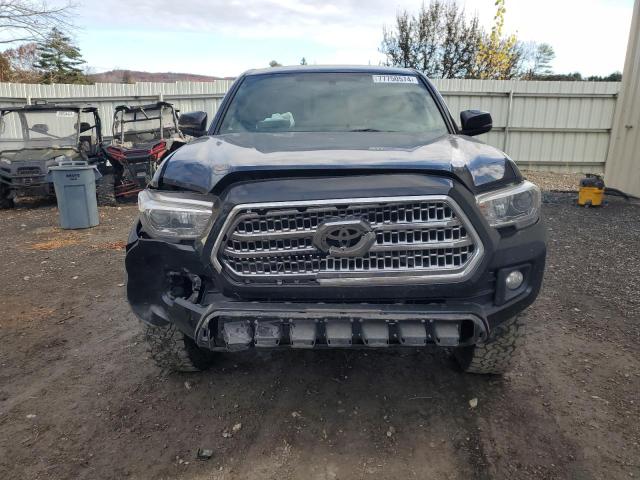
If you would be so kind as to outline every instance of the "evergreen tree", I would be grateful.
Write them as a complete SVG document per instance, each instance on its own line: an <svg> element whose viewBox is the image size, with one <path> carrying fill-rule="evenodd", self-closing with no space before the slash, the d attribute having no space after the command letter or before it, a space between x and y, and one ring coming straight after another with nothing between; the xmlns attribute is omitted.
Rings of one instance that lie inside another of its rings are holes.
<svg viewBox="0 0 640 480"><path fill-rule="evenodd" d="M79 50L79 48L72 43L71 39L56 28L53 28L44 40L38 43L37 51L38 59L35 65L38 70L42 73L43 83L87 83L87 80L80 67L85 63Z"/></svg>
<svg viewBox="0 0 640 480"><path fill-rule="evenodd" d="M553 74L552 62L555 57L555 53L551 45L544 43L539 44L534 42L530 42L527 44L523 44L523 62L524 74L522 78L525 80L545 80L546 77Z"/></svg>

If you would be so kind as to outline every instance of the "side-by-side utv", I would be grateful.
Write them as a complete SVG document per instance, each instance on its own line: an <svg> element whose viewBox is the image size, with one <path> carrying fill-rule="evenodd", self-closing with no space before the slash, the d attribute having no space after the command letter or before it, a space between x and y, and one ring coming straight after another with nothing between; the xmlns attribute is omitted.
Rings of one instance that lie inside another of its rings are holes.
<svg viewBox="0 0 640 480"><path fill-rule="evenodd" d="M97 163L100 156L102 139L100 118L96 107L49 104L38 104L19 107L0 107L0 208L13 208L15 198L19 196L55 196L53 184L47 178L48 169L62 160L83 160L92 163Z"/></svg>
<svg viewBox="0 0 640 480"><path fill-rule="evenodd" d="M110 144L104 148L105 160L99 168L103 176L98 186L98 196L101 204L113 204L119 198L135 197L150 181L157 167L166 156L188 142L192 137L180 129L179 113L170 102L158 102L150 105L132 106L121 105L115 108L113 122L113 138ZM201 120L206 123L206 113Z"/></svg>

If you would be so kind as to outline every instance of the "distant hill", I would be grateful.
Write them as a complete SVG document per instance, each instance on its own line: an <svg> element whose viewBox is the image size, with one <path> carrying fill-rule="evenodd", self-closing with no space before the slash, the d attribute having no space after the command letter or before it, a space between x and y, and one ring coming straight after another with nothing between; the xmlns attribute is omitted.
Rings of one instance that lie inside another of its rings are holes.
<svg viewBox="0 0 640 480"><path fill-rule="evenodd" d="M125 83L148 82L166 82L170 83L178 81L209 82L217 80L228 79L233 77L219 77L184 73L162 72L150 72L127 70L114 70L105 72L87 75L92 82L99 83Z"/></svg>

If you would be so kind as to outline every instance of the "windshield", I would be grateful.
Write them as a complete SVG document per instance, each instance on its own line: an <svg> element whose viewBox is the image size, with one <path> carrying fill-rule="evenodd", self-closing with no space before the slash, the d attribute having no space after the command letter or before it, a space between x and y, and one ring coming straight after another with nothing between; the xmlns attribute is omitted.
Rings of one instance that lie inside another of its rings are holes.
<svg viewBox="0 0 640 480"><path fill-rule="evenodd" d="M76 147L78 143L78 111L61 110L59 111L21 111L3 112L0 123L0 150L15 150L27 148L49 148Z"/></svg>
<svg viewBox="0 0 640 480"><path fill-rule="evenodd" d="M115 115L114 128L114 137L121 138L123 135L125 141L140 141L151 140L170 137L176 131L176 127L173 108L164 107L162 108L143 108L131 112L121 111L117 111Z"/></svg>
<svg viewBox="0 0 640 480"><path fill-rule="evenodd" d="M245 132L328 132L370 131L414 133L428 133L435 137L447 133L446 124L433 99L426 88L417 77L408 75L375 75L368 73L316 73L279 74L246 77L237 91L223 120L220 133Z"/></svg>

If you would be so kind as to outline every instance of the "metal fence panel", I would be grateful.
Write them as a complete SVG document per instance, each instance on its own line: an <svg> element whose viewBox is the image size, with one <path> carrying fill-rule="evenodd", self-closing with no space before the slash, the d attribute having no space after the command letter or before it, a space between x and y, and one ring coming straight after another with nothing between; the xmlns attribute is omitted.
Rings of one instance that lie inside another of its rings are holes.
<svg viewBox="0 0 640 480"><path fill-rule="evenodd" d="M602 173L606 159L614 112L620 86L619 82L568 82L465 80L454 79L450 80L435 80L434 82L445 98L453 114L465 109L474 108L491 111L494 121L494 129L488 134L481 136L484 141L504 150L522 167L539 170Z"/></svg>
<svg viewBox="0 0 640 480"><path fill-rule="evenodd" d="M603 173L620 84L616 82L556 82L447 79L433 81L443 95L453 115L457 118L460 111L472 108L492 112L495 129L479 138L505 151L522 167L530 169ZM57 85L0 84L0 105L20 105L28 101L45 100L63 103L89 103L98 105L104 124L105 135L110 135L114 107L121 104L141 104L154 102L161 98L174 104L183 112L199 110L206 111L212 119L225 93L231 85L232 80L220 80L213 82L139 83L133 84Z"/></svg>

